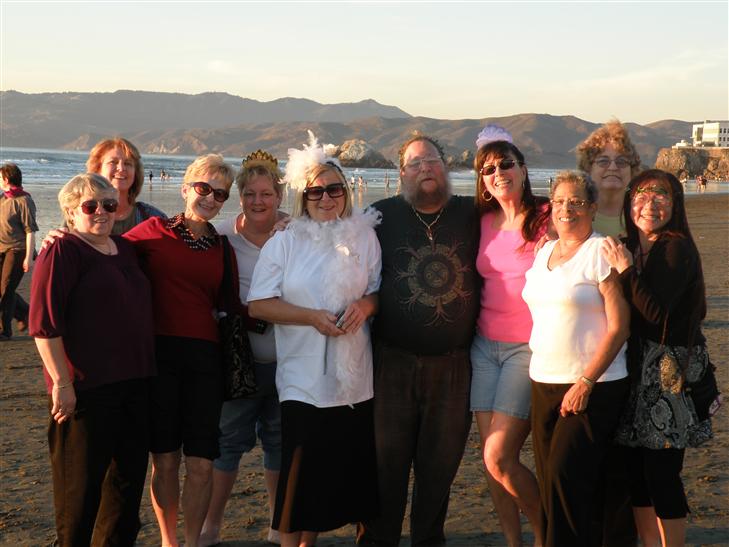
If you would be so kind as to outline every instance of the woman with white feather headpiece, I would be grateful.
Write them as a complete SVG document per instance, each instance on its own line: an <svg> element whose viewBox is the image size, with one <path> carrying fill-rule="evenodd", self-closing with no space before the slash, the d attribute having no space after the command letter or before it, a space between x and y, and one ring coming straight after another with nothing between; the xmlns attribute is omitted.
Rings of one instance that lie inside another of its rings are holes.
<svg viewBox="0 0 729 547"><path fill-rule="evenodd" d="M309 131L309 143L301 149L289 149L285 180L295 192L292 220L285 230L274 235L261 250L248 296L250 315L274 323L278 364L276 380L282 412L282 462L272 527L281 533L282 546L314 545L317 533L373 517L377 510L377 487L373 422L373 385L372 358L368 319L376 312L381 263L380 247L374 231L379 212L354 210L344 174L337 159Z"/></svg>

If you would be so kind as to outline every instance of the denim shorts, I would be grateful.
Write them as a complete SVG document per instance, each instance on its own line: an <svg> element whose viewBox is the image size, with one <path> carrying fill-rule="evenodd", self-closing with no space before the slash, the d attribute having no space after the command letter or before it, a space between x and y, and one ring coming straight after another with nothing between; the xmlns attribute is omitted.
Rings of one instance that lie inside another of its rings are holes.
<svg viewBox="0 0 729 547"><path fill-rule="evenodd" d="M258 392L249 398L224 401L220 421L220 457L214 460L214 468L226 472L237 471L242 454L247 453L256 446L256 437L260 438L264 454L264 469L278 471L281 465L281 411L275 384L276 367L275 363L261 364L255 363Z"/></svg>
<svg viewBox="0 0 729 547"><path fill-rule="evenodd" d="M529 419L531 387L529 373L531 354L528 343L499 342L488 339L476 333L471 349L472 378L471 382L470 405L472 411L494 411L521 419Z"/></svg>

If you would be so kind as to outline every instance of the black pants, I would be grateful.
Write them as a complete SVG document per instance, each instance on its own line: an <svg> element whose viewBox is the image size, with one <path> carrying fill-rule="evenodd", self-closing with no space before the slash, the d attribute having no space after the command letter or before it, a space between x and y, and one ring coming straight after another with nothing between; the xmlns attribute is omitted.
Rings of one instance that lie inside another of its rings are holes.
<svg viewBox="0 0 729 547"><path fill-rule="evenodd" d="M581 547L590 544L591 523L594 513L594 503L599 473L628 392L629 384L627 379L597 383L593 389L585 413L560 417L559 410L563 397L572 384L548 384L532 382L532 438L542 506L545 516L545 531L544 546L549 547Z"/></svg>
<svg viewBox="0 0 729 547"><path fill-rule="evenodd" d="M147 379L135 379L77 392L77 403L73 418L61 424L50 418L48 434L53 480L57 541L58 546L132 546L140 529L139 508L146 476L148 456L148 383Z"/></svg>
<svg viewBox="0 0 729 547"><path fill-rule="evenodd" d="M27 321L27 303L26 306L25 315L19 316L15 313L16 309L16 290L24 274L23 266L26 250L11 250L0 253L0 334L8 337L12 337L12 320L14 317ZM21 300L21 307L25 302Z"/></svg>
<svg viewBox="0 0 729 547"><path fill-rule="evenodd" d="M669 448L656 450L638 447L626 449L629 455L630 488L632 505L636 507L654 507L657 516L662 519L672 519L685 518L689 510L684 488L680 475L683 465L684 449Z"/></svg>
<svg viewBox="0 0 729 547"><path fill-rule="evenodd" d="M444 526L448 505L451 484L457 472L465 447L472 419L469 406L471 368L468 349L437 356L420 356L377 344L374 354L375 380L375 435L380 495L380 517L362 524L359 540L362 544L397 545L400 539L402 523L407 503L409 477L411 465L414 471L414 485L410 519L411 545L435 545L445 543Z"/></svg>

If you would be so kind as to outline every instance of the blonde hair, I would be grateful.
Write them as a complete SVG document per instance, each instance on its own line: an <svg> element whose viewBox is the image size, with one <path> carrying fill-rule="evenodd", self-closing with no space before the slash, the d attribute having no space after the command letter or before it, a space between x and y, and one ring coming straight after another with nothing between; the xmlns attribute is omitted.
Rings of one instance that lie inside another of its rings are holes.
<svg viewBox="0 0 729 547"><path fill-rule="evenodd" d="M101 170L101 164L103 156L109 151L115 148L119 148L124 152L125 156L129 158L133 161L135 170L134 180L128 191L128 200L129 204L133 204L140 193L144 182L144 171L139 151L131 142L126 139L119 137L115 137L100 141L93 147L89 154L86 164L86 168L89 173L99 173Z"/></svg>
<svg viewBox="0 0 729 547"><path fill-rule="evenodd" d="M340 218L345 218L351 216L352 212L352 199L349 187L341 170L335 164L325 163L317 165L307 173L306 182L306 187L311 186L318 177L326 172L331 172L335 174L340 182L344 184L345 192L344 196L345 200L345 206ZM304 189L296 191L294 204L292 213L292 217L298 217L308 215L305 204Z"/></svg>
<svg viewBox="0 0 729 547"><path fill-rule="evenodd" d="M613 119L594 131L581 143L577 146L577 152L578 168L587 173L591 171L594 162L608 144L612 145L618 153L626 157L630 163L631 169L631 177L640 172L640 157L635 147L630 139L627 129L619 120Z"/></svg>
<svg viewBox="0 0 729 547"><path fill-rule="evenodd" d="M186 169L183 179L183 184L190 184L197 181L202 176L208 175L221 178L228 191L232 185L235 175L233 168L225 161L222 155L212 153L197 157Z"/></svg>
<svg viewBox="0 0 729 547"><path fill-rule="evenodd" d="M75 209L79 204L83 195L88 192L94 195L111 190L115 193L118 192L105 177L95 173L78 174L68 181L60 190L58 196L59 205L64 216L67 226L73 227L73 217L69 211Z"/></svg>
<svg viewBox="0 0 729 547"><path fill-rule="evenodd" d="M283 191L280 177L278 170L274 171L262 165L255 165L250 167L242 167L236 176L235 181L239 194L242 195L246 186L254 176L263 176L268 178L271 180L273 189L279 198L283 196Z"/></svg>

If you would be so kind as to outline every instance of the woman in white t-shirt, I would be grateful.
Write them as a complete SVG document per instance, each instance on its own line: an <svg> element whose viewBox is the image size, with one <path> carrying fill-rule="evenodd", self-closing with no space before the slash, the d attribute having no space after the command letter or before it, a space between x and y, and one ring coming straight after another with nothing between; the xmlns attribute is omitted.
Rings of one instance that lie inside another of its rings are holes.
<svg viewBox="0 0 729 547"><path fill-rule="evenodd" d="M617 275L599 252L603 238L592 233L592 221L596 211L597 191L593 182L582 174L561 171L557 176L551 191L552 222L560 239L547 242L536 256L533 267L527 273L523 296L532 314L530 377L532 381L532 436L542 505L546 516L544 545L555 547L589 545L590 524L594 514L593 500L600 467L627 395L628 385L624 346L629 333L629 309L617 280Z"/></svg>
<svg viewBox="0 0 729 547"><path fill-rule="evenodd" d="M248 298L250 315L274 323L278 364L276 383L281 403L282 427L282 460L272 527L280 532L282 546L314 545L317 533L374 517L377 510L377 483L374 444L372 358L368 320L376 311L381 267L380 248L373 228L377 221L376 212L354 212L346 180L336 160L328 157L312 136L311 144L302 151L290 150L285 179L296 192L292 220L285 231L276 233L263 248L255 268Z"/></svg>

